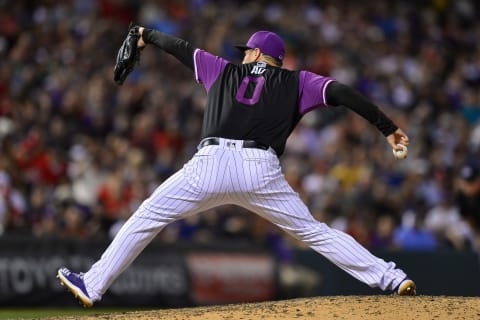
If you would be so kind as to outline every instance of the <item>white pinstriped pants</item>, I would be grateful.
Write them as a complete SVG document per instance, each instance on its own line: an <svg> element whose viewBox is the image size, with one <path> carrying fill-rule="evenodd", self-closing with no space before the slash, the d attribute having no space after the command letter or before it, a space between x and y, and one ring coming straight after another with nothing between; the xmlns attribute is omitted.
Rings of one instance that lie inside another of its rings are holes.
<svg viewBox="0 0 480 320"><path fill-rule="evenodd" d="M348 235L314 219L306 206L286 181L282 172L279 161L273 150L242 148L242 140L220 139L220 145L212 145L201 148L185 166L159 186L148 199L146 199L120 230L100 259L85 273L84 280L90 297L94 300L99 300L113 282L133 261L155 236L169 223L220 205L229 204L238 205L258 214L305 243L352 276L372 287L378 287L384 290L395 288L407 275L392 262L387 262L373 255Z"/></svg>

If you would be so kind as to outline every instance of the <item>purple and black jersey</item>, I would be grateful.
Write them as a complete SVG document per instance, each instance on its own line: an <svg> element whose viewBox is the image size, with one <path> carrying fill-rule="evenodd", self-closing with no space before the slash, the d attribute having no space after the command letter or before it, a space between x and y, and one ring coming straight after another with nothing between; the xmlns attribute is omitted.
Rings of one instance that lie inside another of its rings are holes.
<svg viewBox="0 0 480 320"><path fill-rule="evenodd" d="M323 77L307 71L291 71L276 67L270 66L263 62L259 62L237 66L226 60L199 49L195 49L186 41L155 30L145 29L142 36L146 43L151 43L171 54L186 66L194 71L197 81L203 84L208 94L202 134L202 138L209 137L219 137L244 140L252 140L273 147L279 156L283 153L286 139L304 114L313 109L319 107L332 106L345 106L363 117L380 130L385 137L396 131L398 127L376 106L354 89L329 77Z"/></svg>
<svg viewBox="0 0 480 320"><path fill-rule="evenodd" d="M237 65L203 50L197 49L194 53L194 67L196 80L203 85L208 93L202 132L202 138L211 137L219 137L243 140L253 140L272 147L278 155L282 154L288 137L304 114L315 108L327 106L325 90L328 84L335 80L330 77L323 77L307 71L291 71L259 62Z"/></svg>

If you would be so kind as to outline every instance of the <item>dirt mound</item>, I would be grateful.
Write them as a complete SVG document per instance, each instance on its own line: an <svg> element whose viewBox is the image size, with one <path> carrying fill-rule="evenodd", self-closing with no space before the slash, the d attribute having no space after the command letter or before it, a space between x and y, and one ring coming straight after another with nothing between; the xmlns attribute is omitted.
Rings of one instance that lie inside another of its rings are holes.
<svg viewBox="0 0 480 320"><path fill-rule="evenodd" d="M418 296L414 297L386 296L335 296L333 297L323 297L296 299L271 302L242 304L163 310L140 312L131 312L115 314L98 314L94 316L75 317L67 319L98 319L121 320L128 319L145 320L149 319L190 320L217 320L224 319L235 320L239 319L246 320L312 319L333 320L347 319L352 320L380 320L393 319L400 320L405 319L428 320L480 319L480 298L476 297Z"/></svg>

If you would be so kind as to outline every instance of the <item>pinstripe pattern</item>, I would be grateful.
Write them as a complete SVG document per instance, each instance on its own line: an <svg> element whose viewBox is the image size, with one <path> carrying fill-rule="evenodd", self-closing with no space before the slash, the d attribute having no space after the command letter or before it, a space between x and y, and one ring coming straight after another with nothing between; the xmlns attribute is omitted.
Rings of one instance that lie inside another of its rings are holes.
<svg viewBox="0 0 480 320"><path fill-rule="evenodd" d="M257 149L242 148L242 140L220 139L220 145L208 146L200 149L184 167L158 187L149 198L145 200L139 208L125 224L102 256L85 275L84 280L88 291L92 300L99 300L112 283L131 263L145 247L167 224L179 219L225 204L233 204L241 206L263 217L303 242L354 277L372 287L379 287L384 290L396 287L406 276L402 270L396 268L394 262L387 262L373 255L350 236L340 231L332 229L323 223L315 220L296 192L289 186L282 173L279 161L274 152Z"/></svg>

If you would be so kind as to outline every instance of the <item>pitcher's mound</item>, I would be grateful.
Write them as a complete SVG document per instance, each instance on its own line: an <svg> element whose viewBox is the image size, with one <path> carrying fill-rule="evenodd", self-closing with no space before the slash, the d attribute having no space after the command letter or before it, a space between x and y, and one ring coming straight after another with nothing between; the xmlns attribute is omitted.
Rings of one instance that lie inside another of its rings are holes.
<svg viewBox="0 0 480 320"><path fill-rule="evenodd" d="M126 319L144 320L149 319L190 320L218 320L222 319L237 320L253 320L306 319L339 320L343 319L354 320L385 320L389 319L402 320L420 320L427 319L431 320L480 319L480 298L476 297L417 296L341 296L306 298L270 302L241 304L162 310L139 312L132 312L120 314L100 314L93 316L87 316L76 319L107 319L111 320Z"/></svg>

